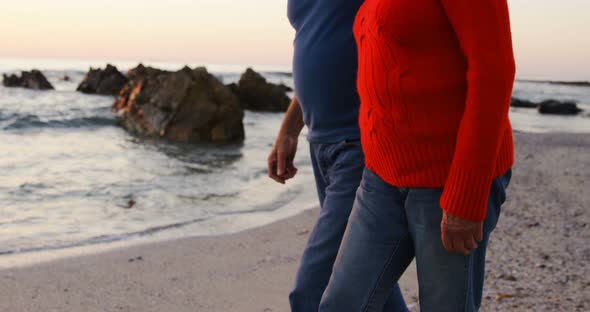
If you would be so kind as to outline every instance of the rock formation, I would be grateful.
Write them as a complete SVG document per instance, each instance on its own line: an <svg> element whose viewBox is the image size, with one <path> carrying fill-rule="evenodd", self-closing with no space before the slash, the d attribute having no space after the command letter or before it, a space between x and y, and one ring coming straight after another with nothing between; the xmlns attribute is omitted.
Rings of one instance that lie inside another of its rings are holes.
<svg viewBox="0 0 590 312"><path fill-rule="evenodd" d="M20 77L14 74L10 75L3 74L3 85L6 87L19 87L37 90L53 90L54 88L51 84L42 73L38 70L33 70L29 72L25 71L22 72Z"/></svg>
<svg viewBox="0 0 590 312"><path fill-rule="evenodd" d="M511 105L512 107L525 108L537 108L538 106L538 104L527 100L523 100L518 98L514 98L514 96L511 101Z"/></svg>
<svg viewBox="0 0 590 312"><path fill-rule="evenodd" d="M548 100L538 103L530 101L517 98L512 98L511 105L512 107L523 108L537 108L538 112L542 114L569 115L576 115L583 111L579 108L575 102L571 102L566 101L564 102L556 100Z"/></svg>
<svg viewBox="0 0 590 312"><path fill-rule="evenodd" d="M85 76L83 80L76 90L88 94L111 95L118 95L122 88L128 81L127 77L120 73L117 68L109 64L105 69L94 69L90 68L89 72Z"/></svg>
<svg viewBox="0 0 590 312"><path fill-rule="evenodd" d="M286 93L290 91L290 88L282 84L277 85L270 83L261 75L250 68L249 67L242 76L237 84L233 83L228 86L237 96L243 109L257 111L285 112L290 102L290 100Z"/></svg>
<svg viewBox="0 0 590 312"><path fill-rule="evenodd" d="M239 142L244 140L243 112L235 95L215 77L202 67L191 69L186 67L176 72L169 72L147 67L141 65L127 73L130 80L124 87L114 105L114 110L119 114L123 126L132 131L142 134L157 136L175 141L192 142Z"/></svg>
<svg viewBox="0 0 590 312"><path fill-rule="evenodd" d="M570 115L576 115L583 111L579 108L575 102L562 102L555 100L548 100L540 103L538 107L538 111L542 114Z"/></svg>

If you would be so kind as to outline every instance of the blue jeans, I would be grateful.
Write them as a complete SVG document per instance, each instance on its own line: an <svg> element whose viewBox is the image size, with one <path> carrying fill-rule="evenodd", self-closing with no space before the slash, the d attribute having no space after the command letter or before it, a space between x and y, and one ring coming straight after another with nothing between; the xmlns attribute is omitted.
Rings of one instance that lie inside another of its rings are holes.
<svg viewBox="0 0 590 312"><path fill-rule="evenodd" d="M345 142L333 144L319 144L311 143L310 148L312 161L320 203L320 216L310 235L309 240L305 249L296 278L295 286L289 297L292 312L317 312L322 295L329 281L333 265L337 255L353 205L356 193L362 177L364 166L364 158L360 142ZM399 287L392 282L386 293L387 300L384 300L385 309L380 310L396 312L408 311Z"/></svg>
<svg viewBox="0 0 590 312"><path fill-rule="evenodd" d="M372 171L365 169L346 231L333 271L329 284L323 297L319 311L325 312L330 311L381 311L387 298L388 290L397 282L413 259L416 258L421 312L435 312L477 311L481 305L484 278L486 249L490 235L497 223L500 213L500 209L506 198L505 192L511 177L511 171L493 181L491 187L486 218L484 224L484 240L478 244L478 248L467 255L448 253L442 245L440 225L442 218L442 210L438 204L443 189L415 188L399 188L386 183Z"/></svg>

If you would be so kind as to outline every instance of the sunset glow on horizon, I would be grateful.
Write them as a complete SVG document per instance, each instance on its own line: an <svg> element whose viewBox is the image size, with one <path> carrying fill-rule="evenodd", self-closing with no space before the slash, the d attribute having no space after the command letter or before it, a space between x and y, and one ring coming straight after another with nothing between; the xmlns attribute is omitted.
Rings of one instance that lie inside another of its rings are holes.
<svg viewBox="0 0 590 312"><path fill-rule="evenodd" d="M170 0L166 1L146 0L106 0L98 1L76 0L22 0L3 3L0 15L0 41L2 45L0 57L30 57L148 60L226 64L246 64L287 65L291 62L293 31L286 17L287 0L258 0L242 1L220 0ZM590 1L583 0L554 1L550 0L510 0L515 49L517 58L519 77L573 80L590 80L590 18Z"/></svg>

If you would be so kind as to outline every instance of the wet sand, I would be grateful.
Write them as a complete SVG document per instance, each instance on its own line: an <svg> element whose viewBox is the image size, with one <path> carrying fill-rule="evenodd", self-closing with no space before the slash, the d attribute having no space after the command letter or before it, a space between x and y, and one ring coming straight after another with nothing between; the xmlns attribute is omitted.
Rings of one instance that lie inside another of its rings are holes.
<svg viewBox="0 0 590 312"><path fill-rule="evenodd" d="M313 209L291 218L266 226L227 236L188 238L124 248L102 253L64 259L37 265L0 271L0 311L266 311L288 311L288 295L302 250L319 210ZM482 311L586 311L590 309L590 267L590 226L590 191L590 134L528 134L516 133L517 161L507 203L490 245L488 260L488 271ZM400 282L405 296L413 311L418 310L416 276L412 266Z"/></svg>

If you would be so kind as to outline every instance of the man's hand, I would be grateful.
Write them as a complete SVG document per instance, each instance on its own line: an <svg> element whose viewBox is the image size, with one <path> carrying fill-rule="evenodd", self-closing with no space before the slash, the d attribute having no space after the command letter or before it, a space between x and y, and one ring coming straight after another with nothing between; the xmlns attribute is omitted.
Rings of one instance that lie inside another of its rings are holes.
<svg viewBox="0 0 590 312"><path fill-rule="evenodd" d="M294 177L297 173L297 169L294 165L293 161L296 154L298 141L298 137L296 136L282 135L280 134L268 158L268 173L269 177L281 184L285 184L286 181Z"/></svg>
<svg viewBox="0 0 590 312"><path fill-rule="evenodd" d="M451 215L443 211L443 216L441 224L441 237L443 245L448 252L457 253L468 255L470 251L477 248L477 244L483 240L483 222L474 222Z"/></svg>
<svg viewBox="0 0 590 312"><path fill-rule="evenodd" d="M297 169L293 163L297 148L299 135L304 126L303 115L298 99L294 96L286 113L274 146L268 158L268 174L270 178L282 184L295 176Z"/></svg>

